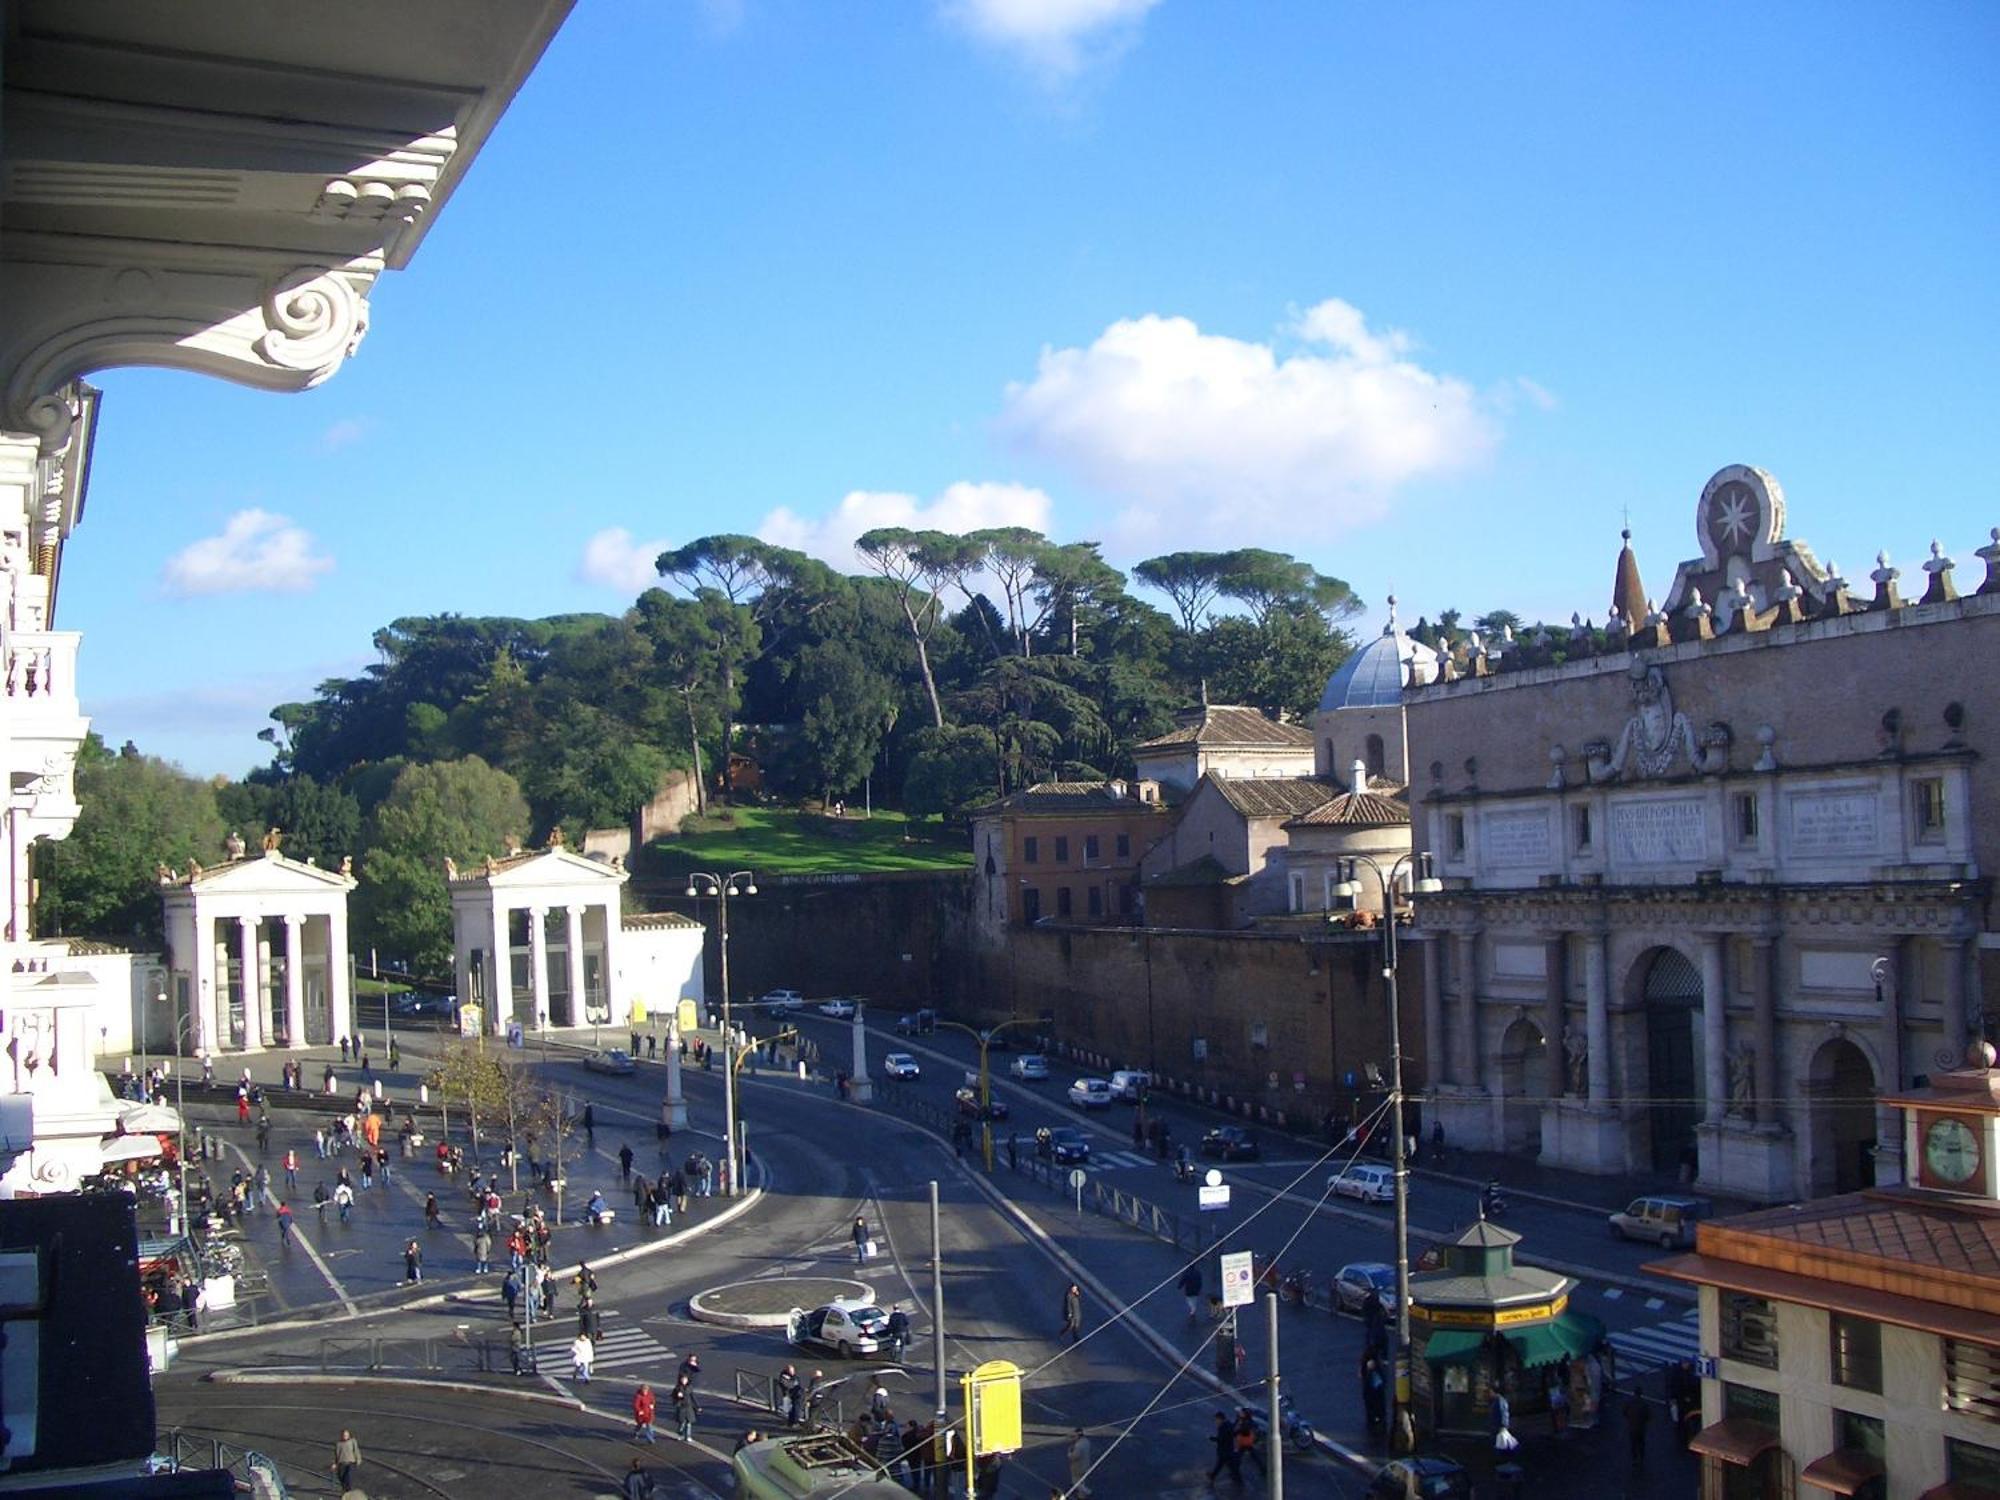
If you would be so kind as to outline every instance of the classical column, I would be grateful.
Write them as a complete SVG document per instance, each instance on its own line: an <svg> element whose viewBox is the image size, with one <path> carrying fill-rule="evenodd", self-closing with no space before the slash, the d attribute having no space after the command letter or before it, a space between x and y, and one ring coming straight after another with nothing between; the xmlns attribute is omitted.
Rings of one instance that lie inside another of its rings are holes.
<svg viewBox="0 0 2000 1500"><path fill-rule="evenodd" d="M1545 1056L1548 1060L1546 1075L1549 1095L1558 1099L1568 1092L1566 1033L1567 963L1568 939L1566 934L1556 934L1544 938L1544 963L1547 992L1543 1027L1545 1038Z"/></svg>
<svg viewBox="0 0 2000 1500"><path fill-rule="evenodd" d="M529 954L531 987L535 1025L538 1030L548 1030L551 1021L545 932L547 909L543 907L531 907L529 911Z"/></svg>
<svg viewBox="0 0 2000 1500"><path fill-rule="evenodd" d="M1913 957L1913 945L1903 937L1891 939L1872 966L1880 997L1880 1040L1884 1076L1878 1080L1879 1096L1899 1093L1906 1075L1903 1054L1903 1000L1906 971ZM1875 1159L1875 1186L1891 1186L1904 1180L1903 1144L1901 1114L1895 1107L1877 1103L1877 1149Z"/></svg>
<svg viewBox="0 0 2000 1500"><path fill-rule="evenodd" d="M853 1069L849 1082L849 1098L856 1102L867 1103L872 1099L872 1083L867 1070L865 1015L865 1007L856 1003L852 1023Z"/></svg>
<svg viewBox="0 0 2000 1500"><path fill-rule="evenodd" d="M1776 1086L1776 987L1777 941L1773 935L1752 936L1753 1024L1753 1063L1754 1117L1759 1127L1777 1124L1779 1105Z"/></svg>
<svg viewBox="0 0 2000 1500"><path fill-rule="evenodd" d="M1704 1097L1703 1118L1706 1123L1719 1125L1723 1119L1727 1103L1727 1047L1724 939L1722 934L1709 933L1701 935L1702 1021L1703 1027Z"/></svg>
<svg viewBox="0 0 2000 1500"><path fill-rule="evenodd" d="M485 983L486 1001L489 1011L489 1026L493 1034L504 1036L514 1017L514 1002L511 957L511 938L508 908L496 894L492 899L490 917L491 933L487 951L487 961L490 966L490 979Z"/></svg>
<svg viewBox="0 0 2000 1500"><path fill-rule="evenodd" d="M1438 952L1440 944L1437 938L1427 938L1420 942L1424 983L1423 1005L1425 1081L1431 1088L1443 1081L1451 1071L1448 1061L1443 999Z"/></svg>
<svg viewBox="0 0 2000 1500"><path fill-rule="evenodd" d="M1608 968L1608 930L1600 928L1586 934L1584 944L1586 1002L1587 1078L1589 1098L1593 1106L1609 1106L1611 1093L1611 1057Z"/></svg>
<svg viewBox="0 0 2000 1500"><path fill-rule="evenodd" d="M189 1045L197 1052L212 1053L219 1049L222 1033L220 1022L220 989L222 972L217 965L218 951L213 920L203 916L193 922L195 933L195 965Z"/></svg>
<svg viewBox="0 0 2000 1500"><path fill-rule="evenodd" d="M1457 1069L1461 1081L1467 1088L1476 1088L1482 1085L1481 1039L1478 1031L1477 958L1477 931L1454 933L1453 964L1458 991Z"/></svg>
<svg viewBox="0 0 2000 1500"><path fill-rule="evenodd" d="M569 1023L573 1026L584 1024L588 1018L584 988L583 909L579 906L569 906L565 908L566 920L566 963L570 1001Z"/></svg>
<svg viewBox="0 0 2000 1500"><path fill-rule="evenodd" d="M246 1051L259 1049L264 1045L262 1018L266 1003L263 993L262 977L259 969L258 918L245 916L237 919L239 926L239 963L242 974L242 992L244 1023L243 1046Z"/></svg>
<svg viewBox="0 0 2000 1500"><path fill-rule="evenodd" d="M327 980L329 999L328 1044L342 1036L356 1037L349 957L349 942L346 904L343 898L336 901L328 915Z"/></svg>
<svg viewBox="0 0 2000 1500"><path fill-rule="evenodd" d="M286 930L286 1015L287 1045L295 1049L306 1045L304 995L304 916L297 914L286 914L283 918Z"/></svg>
<svg viewBox="0 0 2000 1500"><path fill-rule="evenodd" d="M1953 1059L1947 1066L1960 1066L1969 1039L1966 997L1966 967L1967 943L1963 938L1944 938L1938 942L1944 969L1944 990L1942 1000L1942 1052L1949 1052Z"/></svg>

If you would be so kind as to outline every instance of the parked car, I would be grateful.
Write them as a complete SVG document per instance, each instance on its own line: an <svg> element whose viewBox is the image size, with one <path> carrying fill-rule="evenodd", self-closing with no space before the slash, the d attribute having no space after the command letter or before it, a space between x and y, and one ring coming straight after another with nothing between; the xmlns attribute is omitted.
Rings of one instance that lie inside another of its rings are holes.
<svg viewBox="0 0 2000 1500"><path fill-rule="evenodd" d="M791 1342L801 1346L822 1348L844 1357L872 1355L880 1350L886 1337L888 1317L886 1311L875 1305L836 1301L808 1312L793 1308L788 1331Z"/></svg>
<svg viewBox="0 0 2000 1500"><path fill-rule="evenodd" d="M617 1075L629 1075L635 1072L635 1062L623 1049L605 1049L590 1053L584 1059L584 1068L596 1072Z"/></svg>
<svg viewBox="0 0 2000 1500"><path fill-rule="evenodd" d="M1200 1155L1225 1160L1254 1159L1260 1155L1260 1145L1254 1133L1242 1126L1226 1125L1211 1129L1204 1134L1199 1145Z"/></svg>
<svg viewBox="0 0 2000 1500"><path fill-rule="evenodd" d="M1106 1080L1098 1078L1080 1078L1073 1082L1067 1092L1070 1103L1080 1108L1109 1108L1113 1101L1111 1086Z"/></svg>
<svg viewBox="0 0 2000 1500"><path fill-rule="evenodd" d="M1009 1119L1010 1106L1003 1098L991 1097L983 1110L980 1103L979 1090L971 1085L957 1089L954 1096L959 1113L975 1120L982 1119L996 1121Z"/></svg>
<svg viewBox="0 0 2000 1500"><path fill-rule="evenodd" d="M1140 1070L1116 1070L1110 1075L1109 1084L1114 1098L1127 1102L1137 1103L1152 1087L1151 1073Z"/></svg>
<svg viewBox="0 0 2000 1500"><path fill-rule="evenodd" d="M1081 1164L1090 1160L1091 1148L1088 1137L1076 1127L1059 1126L1054 1128L1046 1127L1036 1132L1036 1147L1038 1155L1059 1165Z"/></svg>
<svg viewBox="0 0 2000 1500"><path fill-rule="evenodd" d="M805 1001L801 993L792 989L774 989L761 996L758 1003L768 1009L775 1011L796 1011L804 1007Z"/></svg>
<svg viewBox="0 0 2000 1500"><path fill-rule="evenodd" d="M1005 1031L995 1029L981 1031L980 1036L990 1051L1007 1051L1012 1049L1012 1042Z"/></svg>
<svg viewBox="0 0 2000 1500"><path fill-rule="evenodd" d="M920 1076L921 1070L917 1059L907 1053L889 1053L883 1060L884 1071L888 1077L896 1079L913 1079Z"/></svg>
<svg viewBox="0 0 2000 1500"><path fill-rule="evenodd" d="M856 1008L853 1000L835 997L822 1002L816 1007L821 1015L837 1019L851 1019L855 1014Z"/></svg>
<svg viewBox="0 0 2000 1500"><path fill-rule="evenodd" d="M1393 1460L1378 1471L1370 1482L1367 1493L1371 1500L1403 1500L1412 1493L1424 1500L1469 1500L1473 1492L1471 1476L1461 1464L1443 1457L1425 1456Z"/></svg>
<svg viewBox="0 0 2000 1500"><path fill-rule="evenodd" d="M1365 1201L1386 1202L1393 1200L1395 1189L1393 1168L1376 1163L1352 1163L1328 1178L1328 1188L1334 1195L1351 1197Z"/></svg>
<svg viewBox="0 0 2000 1500"><path fill-rule="evenodd" d="M1658 1195L1636 1198L1623 1211L1611 1214L1607 1223L1615 1236L1657 1244L1664 1248L1686 1247L1694 1244L1697 1222L1709 1216L1711 1205L1704 1200L1681 1196Z"/></svg>
<svg viewBox="0 0 2000 1500"><path fill-rule="evenodd" d="M1385 1311L1393 1312L1397 1306L1395 1268L1389 1264L1377 1262L1357 1262L1342 1266L1335 1275L1332 1286L1336 1311L1360 1312L1365 1308L1371 1292L1379 1297Z"/></svg>
<svg viewBox="0 0 2000 1500"><path fill-rule="evenodd" d="M897 1034L907 1036L931 1035L935 1030L936 1024L935 1012L928 1008L898 1017L894 1028Z"/></svg>
<svg viewBox="0 0 2000 1500"><path fill-rule="evenodd" d="M1046 1058L1038 1054L1026 1054L1015 1059L1011 1066L1010 1071L1015 1078L1027 1081L1045 1081L1051 1076Z"/></svg>

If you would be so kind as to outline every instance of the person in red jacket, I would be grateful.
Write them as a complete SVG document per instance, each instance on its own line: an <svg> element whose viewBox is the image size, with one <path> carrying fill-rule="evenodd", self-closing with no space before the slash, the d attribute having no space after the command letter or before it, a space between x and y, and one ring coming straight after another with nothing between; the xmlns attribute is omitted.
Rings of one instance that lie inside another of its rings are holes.
<svg viewBox="0 0 2000 1500"><path fill-rule="evenodd" d="M654 1424L656 1412L656 1398L649 1384L641 1383L635 1392L632 1403L635 1426L633 1441L656 1443Z"/></svg>

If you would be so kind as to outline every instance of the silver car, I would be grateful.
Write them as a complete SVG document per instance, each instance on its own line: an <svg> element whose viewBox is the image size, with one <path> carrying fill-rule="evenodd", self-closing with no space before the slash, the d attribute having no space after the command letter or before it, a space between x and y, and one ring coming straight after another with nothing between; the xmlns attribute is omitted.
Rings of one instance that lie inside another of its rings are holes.
<svg viewBox="0 0 2000 1500"><path fill-rule="evenodd" d="M1332 1285L1336 1311L1359 1312L1365 1308L1371 1292L1379 1296L1385 1312L1394 1312L1396 1305L1396 1270L1392 1265L1376 1262L1359 1262L1345 1265L1336 1273Z"/></svg>

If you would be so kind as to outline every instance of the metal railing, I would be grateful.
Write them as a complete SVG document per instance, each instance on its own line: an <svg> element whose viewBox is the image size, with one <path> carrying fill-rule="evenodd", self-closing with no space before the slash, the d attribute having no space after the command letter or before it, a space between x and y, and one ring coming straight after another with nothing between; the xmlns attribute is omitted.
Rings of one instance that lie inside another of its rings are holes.
<svg viewBox="0 0 2000 1500"><path fill-rule="evenodd" d="M293 1495L334 1493L334 1488L320 1477L290 1464L294 1477L288 1482L279 1463L263 1453L209 1435L189 1433L175 1426L161 1436L151 1465L156 1472L226 1470L235 1476L239 1493L247 1492L257 1500L286 1500Z"/></svg>
<svg viewBox="0 0 2000 1500"><path fill-rule="evenodd" d="M468 1333L446 1338L320 1338L315 1362L322 1373L349 1371L417 1370L428 1372L489 1373L512 1371L508 1339Z"/></svg>
<svg viewBox="0 0 2000 1500"><path fill-rule="evenodd" d="M765 1409L777 1419L773 1424L774 1431L785 1426L785 1403L780 1393L777 1374L737 1368L734 1372L734 1397L739 1404ZM844 1423L844 1407L837 1392L824 1388L803 1425L807 1428L840 1428Z"/></svg>

